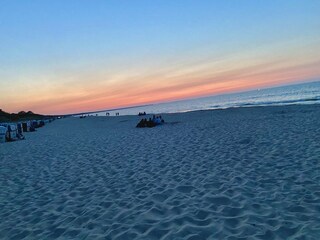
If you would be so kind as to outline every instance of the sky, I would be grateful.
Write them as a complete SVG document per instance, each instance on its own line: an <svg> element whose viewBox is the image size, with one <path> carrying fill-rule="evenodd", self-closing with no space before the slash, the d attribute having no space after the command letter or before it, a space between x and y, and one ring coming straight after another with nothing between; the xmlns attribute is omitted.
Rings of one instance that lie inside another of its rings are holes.
<svg viewBox="0 0 320 240"><path fill-rule="evenodd" d="M0 0L0 108L7 112L30 111L45 114L62 114L92 111L178 100L310 81L320 80L320 0L269 0L232 0L228 1L220 0L95 0L53 0Z"/></svg>

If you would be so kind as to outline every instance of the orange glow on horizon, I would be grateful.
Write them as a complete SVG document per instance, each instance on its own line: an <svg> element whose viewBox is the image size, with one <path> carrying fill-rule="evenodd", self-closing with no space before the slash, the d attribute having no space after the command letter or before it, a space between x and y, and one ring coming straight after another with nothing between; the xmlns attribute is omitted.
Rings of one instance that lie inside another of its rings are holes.
<svg viewBox="0 0 320 240"><path fill-rule="evenodd" d="M91 72L82 72L71 74L69 72L56 75L39 75L39 80L29 85L24 85L25 79L21 79L22 84L15 88L8 88L5 95L0 97L1 102L8 102L6 106L2 106L3 110L17 112L22 110L45 114L65 114L96 111L103 110L179 100L226 93L244 91L259 88L263 88L294 83L314 79L320 76L320 57L315 53L318 45L314 44L312 49L304 47L298 48L293 51L289 47L285 53L279 54L275 51L270 52L264 49L261 52L257 51L252 57L252 52L246 53L236 53L223 58L204 61L179 61L175 64L156 67L144 70L136 69L112 73L105 73L98 69Z"/></svg>
<svg viewBox="0 0 320 240"><path fill-rule="evenodd" d="M149 85L149 88L135 89L131 91L123 91L114 96L108 91L102 91L93 96L89 95L85 96L72 96L67 99L49 99L39 103L33 104L32 111L44 114L65 114L85 112L95 111L135 106L147 104L180 100L227 93L244 91L259 88L271 87L277 85L283 85L297 82L303 79L313 78L319 76L320 72L316 73L313 75L303 69L289 69L289 72L269 72L254 74L247 76L239 76L227 79L221 82L208 82L205 84L200 84L204 81L196 81L195 84L191 84L188 86L181 87L180 85L174 85L165 89L159 88L152 89ZM26 103L25 109L31 109Z"/></svg>

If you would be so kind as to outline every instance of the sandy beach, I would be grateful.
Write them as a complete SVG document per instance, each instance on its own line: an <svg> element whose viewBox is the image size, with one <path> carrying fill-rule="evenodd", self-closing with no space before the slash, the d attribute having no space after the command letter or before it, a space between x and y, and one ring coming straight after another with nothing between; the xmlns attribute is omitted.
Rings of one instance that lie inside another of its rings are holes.
<svg viewBox="0 0 320 240"><path fill-rule="evenodd" d="M152 128L135 129L140 117L136 116L68 118L55 121L34 133L26 133L26 140L0 144L0 239L167 239L197 239L320 239L320 105L294 105L292 106L240 108L222 110L202 111L174 114L163 114L166 124Z"/></svg>

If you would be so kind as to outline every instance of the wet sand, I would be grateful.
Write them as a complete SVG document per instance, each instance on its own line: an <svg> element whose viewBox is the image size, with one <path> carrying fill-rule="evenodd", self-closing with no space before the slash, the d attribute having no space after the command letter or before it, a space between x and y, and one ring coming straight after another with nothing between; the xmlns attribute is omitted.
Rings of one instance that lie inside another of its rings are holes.
<svg viewBox="0 0 320 240"><path fill-rule="evenodd" d="M33 133L27 133L25 141L0 144L0 239L189 239L320 239L320 105L241 108L162 115L167 124L153 128L135 129L139 116L69 118L55 121Z"/></svg>

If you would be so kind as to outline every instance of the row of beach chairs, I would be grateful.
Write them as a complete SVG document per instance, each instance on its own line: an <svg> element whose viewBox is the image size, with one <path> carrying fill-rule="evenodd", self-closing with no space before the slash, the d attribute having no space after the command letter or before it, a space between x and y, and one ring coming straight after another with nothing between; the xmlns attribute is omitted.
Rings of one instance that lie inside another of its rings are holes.
<svg viewBox="0 0 320 240"><path fill-rule="evenodd" d="M48 119L44 120L33 120L15 123L0 123L0 143L15 141L25 139L24 133L27 132L33 132L37 130L35 129L42 127L46 124L52 121L54 119Z"/></svg>

